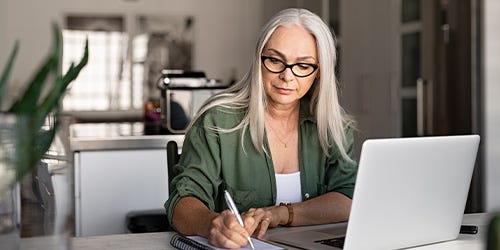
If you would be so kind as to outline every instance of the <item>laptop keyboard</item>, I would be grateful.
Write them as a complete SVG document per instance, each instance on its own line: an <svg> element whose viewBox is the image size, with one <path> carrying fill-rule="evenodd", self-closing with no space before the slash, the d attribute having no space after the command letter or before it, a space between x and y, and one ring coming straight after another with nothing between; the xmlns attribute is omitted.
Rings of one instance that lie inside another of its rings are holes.
<svg viewBox="0 0 500 250"><path fill-rule="evenodd" d="M330 239L318 240L314 242L330 246L339 248L343 248L345 239L345 237L340 237L336 238L332 238Z"/></svg>

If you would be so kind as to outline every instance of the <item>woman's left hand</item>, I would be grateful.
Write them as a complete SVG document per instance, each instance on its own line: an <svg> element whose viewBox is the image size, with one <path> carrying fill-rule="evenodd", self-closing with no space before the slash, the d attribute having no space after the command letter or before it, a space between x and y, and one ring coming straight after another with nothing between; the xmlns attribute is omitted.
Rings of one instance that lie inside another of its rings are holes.
<svg viewBox="0 0 500 250"><path fill-rule="evenodd" d="M277 227L280 223L281 219L279 215L279 207L275 206L259 208L251 208L246 212L242 214L245 225L251 229L250 231L259 239L263 237L269 228Z"/></svg>

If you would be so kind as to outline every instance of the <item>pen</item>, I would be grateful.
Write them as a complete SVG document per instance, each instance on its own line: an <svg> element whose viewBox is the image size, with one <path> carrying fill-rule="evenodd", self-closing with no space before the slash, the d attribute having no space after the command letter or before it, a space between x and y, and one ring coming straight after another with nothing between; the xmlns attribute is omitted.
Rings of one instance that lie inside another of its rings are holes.
<svg viewBox="0 0 500 250"><path fill-rule="evenodd" d="M224 192L224 195L227 205L231 211L236 217L237 220L242 227L244 227L244 224L240 214L238 211L236 206L230 194L226 189ZM250 237L250 236L247 237L248 241L252 249L255 249Z"/></svg>

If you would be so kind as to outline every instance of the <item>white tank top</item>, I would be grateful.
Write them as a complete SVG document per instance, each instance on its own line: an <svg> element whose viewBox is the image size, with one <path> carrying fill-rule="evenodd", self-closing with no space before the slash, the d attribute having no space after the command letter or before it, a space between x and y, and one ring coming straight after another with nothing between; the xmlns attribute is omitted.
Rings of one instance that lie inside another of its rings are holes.
<svg viewBox="0 0 500 250"><path fill-rule="evenodd" d="M276 184L277 191L276 206L283 202L289 202L294 203L302 201L301 188L300 171L296 172L287 174L275 174Z"/></svg>

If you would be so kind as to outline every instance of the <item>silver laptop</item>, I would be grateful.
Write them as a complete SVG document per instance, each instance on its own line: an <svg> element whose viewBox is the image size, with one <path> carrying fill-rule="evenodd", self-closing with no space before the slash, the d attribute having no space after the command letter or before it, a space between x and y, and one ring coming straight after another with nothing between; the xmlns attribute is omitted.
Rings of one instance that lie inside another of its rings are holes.
<svg viewBox="0 0 500 250"><path fill-rule="evenodd" d="M269 233L268 240L302 249L333 249L337 248L352 249L398 249L457 239L462 220L480 138L477 134L465 136L448 136L365 140L363 144L349 222L318 226L291 228Z"/></svg>

